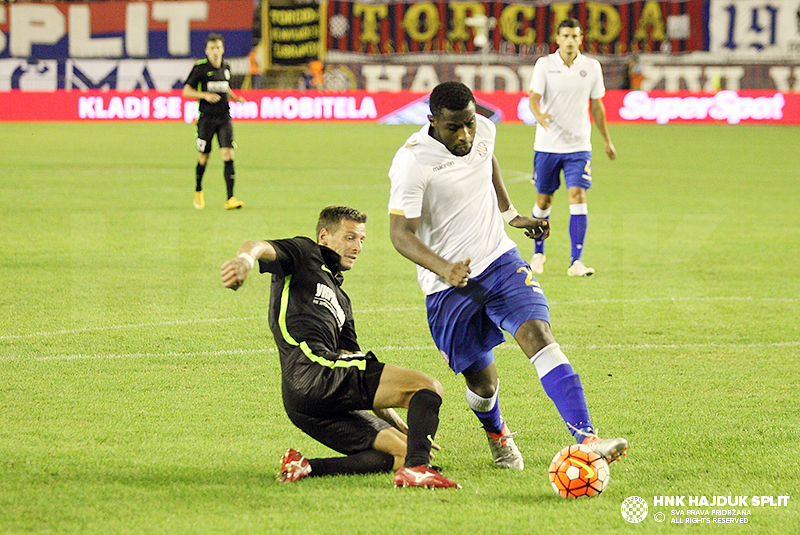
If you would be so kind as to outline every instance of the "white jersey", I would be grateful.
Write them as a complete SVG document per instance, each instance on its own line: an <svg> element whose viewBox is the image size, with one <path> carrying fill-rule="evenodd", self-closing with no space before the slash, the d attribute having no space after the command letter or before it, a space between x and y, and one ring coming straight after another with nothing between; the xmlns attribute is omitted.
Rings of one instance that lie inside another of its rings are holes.
<svg viewBox="0 0 800 535"><path fill-rule="evenodd" d="M470 258L471 277L479 275L496 259L517 245L506 234L492 181L492 158L495 144L496 128L492 121L476 114L476 131L471 152L463 157L455 156L441 143L428 134L429 125L424 125L420 131L410 136L394 157L389 173L391 184L389 212L411 219L419 218L416 234L419 239L441 257L451 262L464 261ZM424 293L428 295L452 287L446 280L421 266L417 266L418 281Z"/></svg>
<svg viewBox="0 0 800 535"><path fill-rule="evenodd" d="M534 151L557 153L569 153L583 151L591 151L591 122L589 110L589 99L601 99L605 94L605 89L601 65L598 61L578 53L572 65L567 67L558 51L538 59L535 64L529 90L543 97L540 104L542 113L549 113L553 119L548 130L537 124L534 146Z"/></svg>

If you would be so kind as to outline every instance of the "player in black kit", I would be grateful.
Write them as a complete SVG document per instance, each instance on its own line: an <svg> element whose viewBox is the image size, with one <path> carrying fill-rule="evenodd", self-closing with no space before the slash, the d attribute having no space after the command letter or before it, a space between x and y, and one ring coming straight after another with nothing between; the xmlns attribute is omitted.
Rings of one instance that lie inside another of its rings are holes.
<svg viewBox="0 0 800 535"><path fill-rule="evenodd" d="M226 209L239 209L245 204L235 198L233 193L235 172L234 167L233 129L228 103L229 99L242 103L247 100L234 94L230 88L231 69L229 65L223 61L224 43L221 35L212 33L208 35L205 46L206 58L197 62L186 80L183 90L183 97L199 100L199 117L197 123L197 138L198 162L196 168L196 188L193 206L200 210L206 207L201 183L212 146L213 136L217 135L224 166L224 175L227 191Z"/></svg>
<svg viewBox="0 0 800 535"><path fill-rule="evenodd" d="M257 261L261 272L272 272L269 322L280 356L284 407L291 421L306 434L346 457L308 459L290 448L283 457L279 478L287 483L304 477L345 474L361 474L395 470L394 484L398 486L461 487L430 465L430 448L440 449L432 440L438 428L442 389L440 382L425 373L379 362L372 352L363 352L357 340L350 300L342 288L343 272L351 269L362 248L365 237L366 214L345 206L330 206L321 211L317 226L317 241L302 237L265 241L247 241L240 247L238 256L221 266L223 286L237 290ZM407 408L407 426L395 411L395 407Z"/></svg>

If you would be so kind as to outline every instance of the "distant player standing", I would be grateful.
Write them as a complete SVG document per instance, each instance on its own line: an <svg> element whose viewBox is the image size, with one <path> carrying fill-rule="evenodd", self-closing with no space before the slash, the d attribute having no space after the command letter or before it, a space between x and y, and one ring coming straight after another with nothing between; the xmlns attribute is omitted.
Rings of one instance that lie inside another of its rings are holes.
<svg viewBox="0 0 800 535"><path fill-rule="evenodd" d="M418 281L425 293L429 327L435 343L454 373L462 373L466 382L466 401L485 429L496 466L522 470L525 463L501 414L498 398L499 382L492 348L506 340L501 328L512 334L537 371L542 384L576 440L588 444L610 462L624 454L628 442L622 438L602 440L595 435L579 378L550 331L548 301L531 271L504 230L504 222L524 230L529 238L547 238L549 222L519 215L511 203L494 154L496 127L490 120L475 114L476 104L470 89L459 82L444 82L431 92L429 123L409 138L397 152L390 168L391 190L389 203L391 240L399 253L417 264Z"/></svg>
<svg viewBox="0 0 800 535"><path fill-rule="evenodd" d="M579 51L584 36L578 20L571 18L563 21L558 26L556 40L559 49L554 53L538 59L535 64L530 86L530 106L538 122L534 146L534 181L538 194L532 213L535 218L549 218L553 194L560 186L560 174L563 168L569 198L570 214L571 261L568 270L568 276L589 276L595 273L594 268L586 267L581 260L588 223L587 190L592 186L591 149L591 122L589 110L604 140L606 155L613 160L617 154L607 127L605 110L602 100L605 90L601 65L597 60L582 55ZM536 240L535 253L531 261L531 268L536 273L543 273L546 258L544 254L544 240Z"/></svg>
<svg viewBox="0 0 800 535"><path fill-rule="evenodd" d="M211 149L214 135L217 137L224 166L224 176L227 192L226 209L239 209L245 204L234 197L234 182L235 178L234 161L233 129L228 102L229 98L241 103L246 99L234 94L230 88L231 68L223 59L224 49L224 42L221 35L212 33L206 39L205 50L207 58L196 63L186 80L183 90L183 97L199 100L199 117L197 121L197 135L196 142L198 153L198 162L196 168L196 187L193 206L201 211L205 206L202 184L202 180Z"/></svg>

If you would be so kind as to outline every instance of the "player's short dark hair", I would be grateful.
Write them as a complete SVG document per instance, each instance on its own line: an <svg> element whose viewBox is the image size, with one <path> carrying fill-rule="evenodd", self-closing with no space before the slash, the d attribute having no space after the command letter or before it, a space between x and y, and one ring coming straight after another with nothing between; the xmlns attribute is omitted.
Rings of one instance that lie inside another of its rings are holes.
<svg viewBox="0 0 800 535"><path fill-rule="evenodd" d="M325 227L331 233L335 232L342 220L351 220L361 224L367 222L367 214L350 207L344 206L328 206L321 211L319 217L316 229L316 236L318 237L321 230Z"/></svg>
<svg viewBox="0 0 800 535"><path fill-rule="evenodd" d="M204 45L208 45L209 42L218 41L222 42L224 47L224 39L222 35L217 33L210 33L207 37Z"/></svg>
<svg viewBox="0 0 800 535"><path fill-rule="evenodd" d="M575 18L568 18L561 21L556 30L557 34L561 28L578 28L582 31L581 25L579 20Z"/></svg>
<svg viewBox="0 0 800 535"><path fill-rule="evenodd" d="M432 92L429 99L430 109L433 116L438 116L442 109L446 109L453 111L460 111L466 109L470 102L475 102L474 96L469 88L461 82L449 81L440 84L435 87Z"/></svg>

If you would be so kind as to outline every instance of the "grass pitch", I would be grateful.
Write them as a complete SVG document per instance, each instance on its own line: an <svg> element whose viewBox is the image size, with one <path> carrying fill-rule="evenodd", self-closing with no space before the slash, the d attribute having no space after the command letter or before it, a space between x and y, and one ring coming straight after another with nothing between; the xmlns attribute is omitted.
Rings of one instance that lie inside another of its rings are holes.
<svg viewBox="0 0 800 535"><path fill-rule="evenodd" d="M790 533L800 528L798 373L800 369L800 228L797 148L800 128L759 126L611 126L620 159L610 163L596 146L585 263L598 268L595 278L567 279L568 247L566 192L556 194L545 272L539 279L550 301L554 333L582 377L593 418L603 435L626 435L632 444L628 458L612 465L612 482L600 498L567 502L553 495L546 476L548 462L571 439L528 363L513 341L497 348L502 409L527 460L524 473L495 470L482 432L463 400L463 379L452 375L432 345L412 264L395 253L388 239L388 168L395 150L416 127L331 124L236 124L237 196L247 203L242 211L226 212L219 150L215 149L205 176L206 210L193 210L193 127L181 124L2 124L0 140L5 148L0 179L0 533L184 534L191 533L415 534L420 533ZM274 480L280 454L290 445L313 457L333 454L289 424L280 402L278 357L266 322L269 277L255 275L236 293L221 288L218 269L246 239L311 235L320 208L341 202L369 212L367 245L344 286L353 300L361 344L389 362L428 371L446 386L436 462L465 487L461 492L392 488L389 475L311 479L284 486ZM515 206L524 211L532 207L531 165L533 129L519 125L499 125L497 152ZM738 507L746 524L687 524L689 510L709 513L731 508L689 507L689 496L791 496L786 507ZM641 524L628 524L619 513L622 501L635 494L649 502L649 514ZM653 506L655 496L685 496L686 507ZM526 258L533 244L510 230Z"/></svg>

